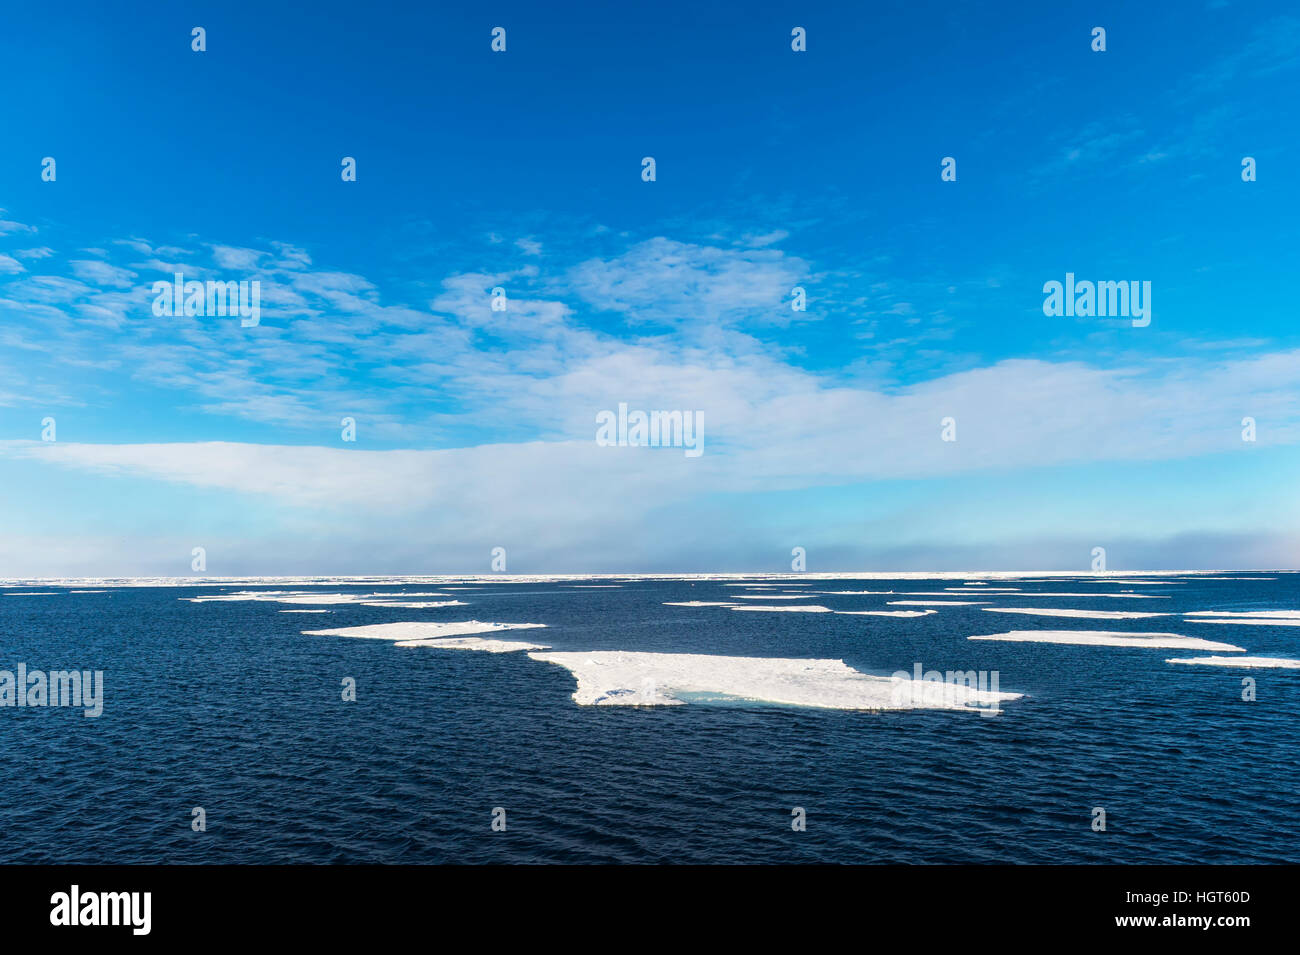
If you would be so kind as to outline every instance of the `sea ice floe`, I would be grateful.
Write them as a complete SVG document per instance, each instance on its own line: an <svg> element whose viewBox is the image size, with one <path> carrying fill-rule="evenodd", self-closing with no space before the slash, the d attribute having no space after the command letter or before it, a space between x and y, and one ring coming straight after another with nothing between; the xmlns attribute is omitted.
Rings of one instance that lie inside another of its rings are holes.
<svg viewBox="0 0 1300 955"><path fill-rule="evenodd" d="M1252 656L1242 657L1231 657L1209 656L1196 658L1170 658L1164 662L1174 664L1194 664L1233 667L1258 668L1277 668L1300 669L1300 660L1287 658L1257 657Z"/></svg>
<svg viewBox="0 0 1300 955"><path fill-rule="evenodd" d="M1195 622L1244 623L1293 625L1300 622L1300 610L1257 610L1253 611L1201 611L1184 613L1184 616Z"/></svg>
<svg viewBox="0 0 1300 955"><path fill-rule="evenodd" d="M930 608L925 610L903 611L833 611L834 613L842 615L862 615L907 618L924 616L937 613L938 612Z"/></svg>
<svg viewBox="0 0 1300 955"><path fill-rule="evenodd" d="M982 609L986 612L1013 613L1033 615L1105 619L1132 619L1165 616L1172 614L1157 612L1111 611L1052 608L1008 608L986 607Z"/></svg>
<svg viewBox="0 0 1300 955"><path fill-rule="evenodd" d="M466 602L456 600L431 602L425 601L377 601L365 600L359 602L362 606L391 608L398 609L419 609L440 608L458 606L468 606Z"/></svg>
<svg viewBox="0 0 1300 955"><path fill-rule="evenodd" d="M229 594L205 595L182 599L197 603L212 602L267 602L302 605L354 605L388 607L399 609L419 609L458 606L466 606L464 602L454 599L437 602L417 601L410 598L423 597L455 597L446 593L381 593L359 594L324 593L281 591L241 591Z"/></svg>
<svg viewBox="0 0 1300 955"><path fill-rule="evenodd" d="M293 609L289 610L279 610L278 613L293 614L323 614L332 613L332 611L325 609Z"/></svg>
<svg viewBox="0 0 1300 955"><path fill-rule="evenodd" d="M1300 610L1259 610L1257 611L1205 611L1189 612L1184 615L1189 622L1263 626L1300 626Z"/></svg>
<svg viewBox="0 0 1300 955"><path fill-rule="evenodd" d="M380 639L399 641L420 641L448 637L516 629L544 628L546 624L522 623L500 623L471 620L460 622L444 622L410 621L310 631L303 631L304 634Z"/></svg>
<svg viewBox="0 0 1300 955"><path fill-rule="evenodd" d="M1007 593L1002 596L1011 597L1049 598L1062 597L1115 598L1120 599L1169 599L1169 595L1140 594L1132 593L1103 593L1099 592L1087 593L1065 592L1027 592L1023 591L1018 593Z"/></svg>
<svg viewBox="0 0 1300 955"><path fill-rule="evenodd" d="M1185 622L1264 626L1300 626L1300 619L1281 617L1265 617L1249 616L1237 617L1189 617Z"/></svg>
<svg viewBox="0 0 1300 955"><path fill-rule="evenodd" d="M738 599L759 600L787 600L806 599L806 594L787 595L763 593L764 594L740 594L736 595Z"/></svg>
<svg viewBox="0 0 1300 955"><path fill-rule="evenodd" d="M780 606L752 605L735 605L728 608L734 611L781 612L808 612L827 613L832 612L829 608L819 605L784 605Z"/></svg>
<svg viewBox="0 0 1300 955"><path fill-rule="evenodd" d="M664 606L700 607L715 606L719 607L728 606L736 606L733 602L705 601L694 600L696 601L664 602Z"/></svg>
<svg viewBox="0 0 1300 955"><path fill-rule="evenodd" d="M501 653L549 649L549 645L537 644L528 642L466 636L464 637L446 637L442 638L395 641L394 646L411 648L422 647L444 649L462 649L496 653Z"/></svg>
<svg viewBox="0 0 1300 955"><path fill-rule="evenodd" d="M888 605L929 606L933 607L940 606L974 606L987 602L985 601L960 601L956 600L940 601L904 600L887 601Z"/></svg>
<svg viewBox="0 0 1300 955"><path fill-rule="evenodd" d="M895 591L810 591L809 594L826 595L892 595Z"/></svg>
<svg viewBox="0 0 1300 955"><path fill-rule="evenodd" d="M1001 701L1017 699L1021 694L981 690L970 686L869 675L848 667L842 660L732 657L694 654L612 651L530 652L529 658L566 667L578 680L572 699L582 705L679 705L696 696L845 710L950 709L995 708Z"/></svg>
<svg viewBox="0 0 1300 955"><path fill-rule="evenodd" d="M999 634L970 636L968 640L981 640L1019 642L1032 642L1056 644L1173 649L1196 649L1235 652L1246 652L1241 647L1170 633L1139 633L1100 631L1013 631Z"/></svg>

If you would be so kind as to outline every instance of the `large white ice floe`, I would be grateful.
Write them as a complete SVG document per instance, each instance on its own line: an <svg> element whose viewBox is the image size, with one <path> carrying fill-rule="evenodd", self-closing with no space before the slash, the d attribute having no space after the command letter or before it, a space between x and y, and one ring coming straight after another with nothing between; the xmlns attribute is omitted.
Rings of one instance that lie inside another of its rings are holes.
<svg viewBox="0 0 1300 955"><path fill-rule="evenodd" d="M696 699L747 700L786 705L849 710L950 709L996 709L1001 702L1018 698L1021 694L984 690L965 685L869 675L853 669L840 660L734 657L696 654L614 651L559 652L529 652L530 658L568 668L578 682L572 698L581 705L677 705Z"/></svg>
<svg viewBox="0 0 1300 955"><path fill-rule="evenodd" d="M1140 633L1101 631L1044 631L1012 631L998 634L969 636L968 640L979 640L1097 646L1157 648L1162 649L1196 649L1235 652L1245 652L1243 647L1170 633Z"/></svg>

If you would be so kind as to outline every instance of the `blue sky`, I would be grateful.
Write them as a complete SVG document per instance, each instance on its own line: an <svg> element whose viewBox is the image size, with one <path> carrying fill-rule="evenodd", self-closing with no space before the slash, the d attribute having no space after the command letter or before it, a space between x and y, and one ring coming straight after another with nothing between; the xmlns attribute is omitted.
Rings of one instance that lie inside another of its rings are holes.
<svg viewBox="0 0 1300 955"><path fill-rule="evenodd" d="M491 547L505 546L515 571L784 570L793 546L807 547L809 570L1088 569L1092 546L1106 546L1111 568L1295 566L1299 543L1300 346L1295 295L1300 16L1289 3L837 4L661 4L315 4L77 4L7 10L0 55L6 90L0 176L0 575L188 574L192 546L205 546L211 574L486 571ZM702 413L706 453L687 460L679 449L597 447L594 416L619 405ZM1154 320L1045 317L1042 285L1069 272L1082 279L1150 281ZM154 316L152 285L178 271L193 279L260 281L262 320ZM341 157L357 158L357 182L340 181ZM490 51L492 27L507 29L507 52ZM792 27L807 28L807 52L790 50ZM807 312L789 309L793 286L807 289ZM957 181L940 181L942 157L956 157ZM190 50L192 27L207 29L207 51ZM957 418L957 441L939 440L945 416ZM488 307L495 286L507 289L506 313ZM655 156L657 181L641 181L643 156ZM357 420L357 441L341 441L342 417ZM56 419L57 441L40 441L43 417ZM1242 182L1244 156L1256 158L1258 181ZM1094 26L1107 29L1105 53L1090 49ZM1257 419L1257 441L1240 439L1245 416ZM45 156L57 161L55 182L40 179Z"/></svg>

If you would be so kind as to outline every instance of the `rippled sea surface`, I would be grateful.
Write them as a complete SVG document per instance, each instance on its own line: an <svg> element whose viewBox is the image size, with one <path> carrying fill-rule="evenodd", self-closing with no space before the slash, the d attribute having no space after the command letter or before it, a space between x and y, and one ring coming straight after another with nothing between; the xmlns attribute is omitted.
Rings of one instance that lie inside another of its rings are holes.
<svg viewBox="0 0 1300 955"><path fill-rule="evenodd" d="M978 606L953 606L913 619L663 606L666 601L733 599L742 590L719 581L628 580L614 589L502 580L455 592L469 606L431 609L338 606L323 614L280 613L287 605L258 602L191 603L183 598L255 587L120 587L83 595L44 585L0 592L0 668L104 670L105 705L100 719L70 709L0 708L0 862L118 863L597 862L1217 863L1300 862L1300 671L1171 666L1165 659L1205 652L967 641L969 635L1040 629L1167 631L1241 645L1252 655L1300 657L1300 627L1202 624L1177 616L1132 620L1073 619L986 613ZM739 702L639 708L577 706L570 672L521 654L395 647L387 641L304 635L303 630L414 620L546 623L513 636L565 650L607 649L841 659L856 669L886 675L900 669L998 670L1001 690L1025 693L994 718L967 711L844 712ZM1009 582L1025 592L1141 592L1152 600L983 596L989 605L1173 612L1300 608L1300 576L1270 572L1245 581L1184 576L1157 585L1131 586L1120 580ZM827 581L800 574L797 590L940 591L962 580ZM809 600L836 609L888 609L887 600L940 597L818 595ZM441 584L285 587L347 593L443 591ZM340 699L344 677L357 680L358 702ZM806 808L807 831L791 830L791 809ZM493 807L506 808L506 832L491 831ZM191 830L192 808L206 810L207 832ZM1092 831L1094 806L1106 810L1106 832ZM1242 701L1244 677L1257 681L1255 702Z"/></svg>

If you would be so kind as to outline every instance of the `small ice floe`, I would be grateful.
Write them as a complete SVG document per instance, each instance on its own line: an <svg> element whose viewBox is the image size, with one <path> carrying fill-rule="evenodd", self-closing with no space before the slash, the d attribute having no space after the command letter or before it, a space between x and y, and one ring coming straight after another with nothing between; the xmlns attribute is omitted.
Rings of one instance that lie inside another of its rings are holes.
<svg viewBox="0 0 1300 955"><path fill-rule="evenodd" d="M1077 597L1128 599L1169 599L1169 595L1142 594L1132 593L1110 593L1094 592L1090 593L1068 592L1043 592L1024 591L1016 593L1009 593L1002 595L1008 597L1051 598L1062 597L1079 598Z"/></svg>
<svg viewBox="0 0 1300 955"><path fill-rule="evenodd" d="M375 607L382 607L398 609L421 609L440 608L458 606L467 606L467 603L459 600L429 602L425 601L377 601L368 600L359 602L361 606Z"/></svg>
<svg viewBox="0 0 1300 955"><path fill-rule="evenodd" d="M1172 614L1157 612L1110 611L1052 608L1048 609L1040 608L1007 608L985 607L984 612L1012 613L1047 616L1105 619L1132 619L1167 616Z"/></svg>
<svg viewBox="0 0 1300 955"><path fill-rule="evenodd" d="M549 645L537 644L529 642L467 636L465 637L445 637L441 638L397 641L393 646L411 648L464 649L495 653L502 653L549 649Z"/></svg>
<svg viewBox="0 0 1300 955"><path fill-rule="evenodd" d="M1190 617L1263 618L1300 619L1300 610L1257 610L1253 611L1205 611L1188 612L1184 615Z"/></svg>
<svg viewBox="0 0 1300 955"><path fill-rule="evenodd" d="M408 642L507 630L545 628L546 624L522 623L499 623L471 620L459 622L410 621L310 631L302 631L308 635L337 636L356 638L381 639Z"/></svg>
<svg viewBox="0 0 1300 955"><path fill-rule="evenodd" d="M738 599L757 600L787 600L806 599L806 594L787 595L763 593L764 594L740 594L736 595Z"/></svg>
<svg viewBox="0 0 1300 955"><path fill-rule="evenodd" d="M832 612L829 608L819 605L783 605L779 606L755 605L733 605L729 609L736 611L779 612L806 612L827 613Z"/></svg>
<svg viewBox="0 0 1300 955"><path fill-rule="evenodd" d="M1274 611L1246 611L1242 612L1210 611L1190 612L1184 615L1190 622L1266 626L1300 626L1300 611L1290 610L1276 610Z"/></svg>
<svg viewBox="0 0 1300 955"><path fill-rule="evenodd" d="M1194 658L1170 658L1164 662L1172 664L1192 664L1231 667L1256 668L1275 668L1300 669L1300 660L1285 658L1261 657L1250 656L1242 657L1231 657L1209 656Z"/></svg>
<svg viewBox="0 0 1300 955"><path fill-rule="evenodd" d="M923 610L903 611L834 611L834 613L842 615L864 615L890 617L907 618L924 616L937 613L937 611L932 609L927 609Z"/></svg>
<svg viewBox="0 0 1300 955"><path fill-rule="evenodd" d="M5 592L3 596L49 596L58 595L58 592Z"/></svg>
<svg viewBox="0 0 1300 955"><path fill-rule="evenodd" d="M210 602L242 602L246 601L309 605L364 605L373 606L412 607L464 606L464 603L453 599L442 603L414 602L412 598L438 597L451 598L454 594L440 593L379 593L357 594L282 591L241 591L230 594L206 595L182 599L197 603Z"/></svg>
<svg viewBox="0 0 1300 955"><path fill-rule="evenodd" d="M892 591L810 591L809 594L824 595L892 595L896 592Z"/></svg>
<svg viewBox="0 0 1300 955"><path fill-rule="evenodd" d="M970 636L968 640L980 640L1119 647L1137 647L1157 649L1196 649L1245 653L1244 648L1229 644L1221 643L1170 633L1137 633L1102 631L1013 631L999 634Z"/></svg>
<svg viewBox="0 0 1300 955"><path fill-rule="evenodd" d="M529 658L567 668L578 681L572 700L582 705L615 705L622 706L677 705L696 700L743 701L844 710L889 710L932 709L980 711L995 710L1001 702L1022 696L960 684L869 675L848 667L842 660L738 657L672 653L613 651L581 652L529 652Z"/></svg>
<svg viewBox="0 0 1300 955"><path fill-rule="evenodd" d="M703 607L714 606L718 607L731 606L735 606L734 602L704 601L694 600L696 601L664 602L663 605L668 606L695 607Z"/></svg>
<svg viewBox="0 0 1300 955"><path fill-rule="evenodd" d="M332 613L332 611L325 609L292 609L288 610L279 610L278 613L293 614L325 614Z"/></svg>
<svg viewBox="0 0 1300 955"><path fill-rule="evenodd" d="M937 601L911 600L896 600L886 602L890 605L909 606L928 606L932 607L945 606L976 606L988 601L961 601L957 600Z"/></svg>

